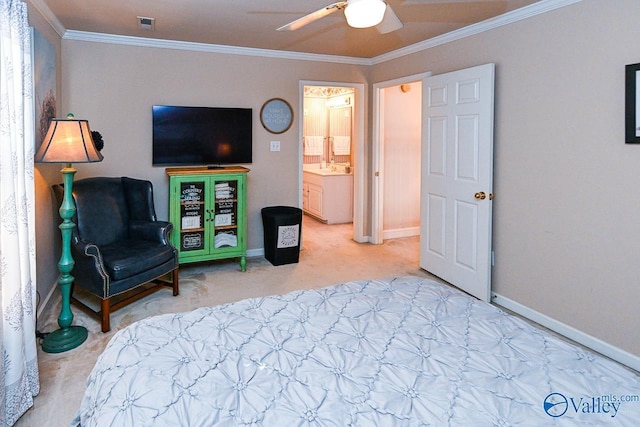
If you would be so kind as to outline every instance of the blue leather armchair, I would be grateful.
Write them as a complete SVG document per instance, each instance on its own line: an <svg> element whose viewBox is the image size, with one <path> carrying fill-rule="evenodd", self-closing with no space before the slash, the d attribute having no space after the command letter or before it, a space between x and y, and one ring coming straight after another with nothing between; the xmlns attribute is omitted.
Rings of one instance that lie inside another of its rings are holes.
<svg viewBox="0 0 640 427"><path fill-rule="evenodd" d="M74 288L78 286L101 299L101 310L97 312L71 294L71 300L86 311L101 318L103 332L110 331L110 312L160 289L166 284L172 287L174 296L178 296L178 253L168 239L173 226L170 222L157 220L153 200L152 182L130 178L95 177L74 181L73 196L77 211L73 221L77 224L73 231L71 244L75 267L71 273L74 278ZM53 185L57 200L61 203L63 195L63 185ZM172 277L170 282L158 280L169 273Z"/></svg>

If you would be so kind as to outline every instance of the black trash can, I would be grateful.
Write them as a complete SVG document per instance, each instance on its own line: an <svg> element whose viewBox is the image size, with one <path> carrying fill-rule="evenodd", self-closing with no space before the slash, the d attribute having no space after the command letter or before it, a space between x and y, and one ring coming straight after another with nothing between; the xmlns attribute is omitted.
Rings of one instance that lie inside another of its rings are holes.
<svg viewBox="0 0 640 427"><path fill-rule="evenodd" d="M270 261L273 265L280 265L293 263L297 263L299 259L302 225L302 210L294 207L280 206L264 207L261 212L262 216L264 232L264 244L265 258Z"/></svg>

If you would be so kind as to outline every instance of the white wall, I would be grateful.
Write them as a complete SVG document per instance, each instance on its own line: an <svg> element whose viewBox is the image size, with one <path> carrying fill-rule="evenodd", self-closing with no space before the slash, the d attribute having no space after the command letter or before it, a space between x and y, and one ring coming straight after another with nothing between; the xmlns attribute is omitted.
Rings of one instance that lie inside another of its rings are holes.
<svg viewBox="0 0 640 427"><path fill-rule="evenodd" d="M640 8L638 0L585 0L579 3L409 56L375 66L370 77L373 83L427 70L435 74L491 62L496 64L495 116L494 241L496 264L493 270L493 285L496 292L541 313L629 352L640 356L639 311L640 291L640 223L636 214L640 209L640 145L624 144L624 68L627 64L640 62L640 28L637 24Z"/></svg>
<svg viewBox="0 0 640 427"><path fill-rule="evenodd" d="M420 216L421 118L422 82L416 82L404 85L406 91L402 91L400 86L395 86L383 89L383 130L382 141L384 158L382 170L383 190L383 238L387 239L397 236L407 236L419 234Z"/></svg>

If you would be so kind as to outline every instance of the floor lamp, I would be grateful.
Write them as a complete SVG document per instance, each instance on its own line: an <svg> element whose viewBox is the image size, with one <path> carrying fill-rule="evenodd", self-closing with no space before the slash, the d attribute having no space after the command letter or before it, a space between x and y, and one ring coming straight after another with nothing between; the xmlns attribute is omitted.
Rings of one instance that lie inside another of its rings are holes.
<svg viewBox="0 0 640 427"><path fill-rule="evenodd" d="M104 158L96 149L87 120L77 120L71 114L65 119L52 119L49 128L41 146L35 156L35 163L58 163L67 164L62 169L64 188L64 196L59 211L62 222L59 226L62 236L62 247L61 256L58 266L60 273L58 281L62 297L61 310L58 319L58 324L60 328L46 335L42 343L42 350L49 353L61 353L77 347L85 341L88 335L86 328L79 326L72 326L73 316L70 306L71 287L74 279L71 273L74 266L74 262L71 252L71 237L75 224L72 220L76 212L72 191L73 179L77 169L72 168L72 163L99 162Z"/></svg>

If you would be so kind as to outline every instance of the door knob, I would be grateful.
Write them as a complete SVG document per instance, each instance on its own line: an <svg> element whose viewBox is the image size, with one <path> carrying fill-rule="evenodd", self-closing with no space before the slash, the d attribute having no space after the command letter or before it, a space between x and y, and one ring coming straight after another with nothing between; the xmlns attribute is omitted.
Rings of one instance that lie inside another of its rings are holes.
<svg viewBox="0 0 640 427"><path fill-rule="evenodd" d="M479 200L484 200L486 197L486 193L484 192L479 192L475 193L474 197Z"/></svg>

